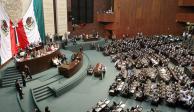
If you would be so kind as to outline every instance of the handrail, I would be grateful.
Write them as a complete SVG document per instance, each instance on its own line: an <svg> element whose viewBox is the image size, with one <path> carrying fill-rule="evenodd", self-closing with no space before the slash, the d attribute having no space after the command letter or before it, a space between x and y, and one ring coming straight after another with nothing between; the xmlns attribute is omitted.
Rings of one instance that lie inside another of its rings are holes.
<svg viewBox="0 0 194 112"><path fill-rule="evenodd" d="M31 89L30 89L33 100L36 107L37 110L38 108L38 112L41 112L38 106L34 96L33 94L33 90Z"/></svg>

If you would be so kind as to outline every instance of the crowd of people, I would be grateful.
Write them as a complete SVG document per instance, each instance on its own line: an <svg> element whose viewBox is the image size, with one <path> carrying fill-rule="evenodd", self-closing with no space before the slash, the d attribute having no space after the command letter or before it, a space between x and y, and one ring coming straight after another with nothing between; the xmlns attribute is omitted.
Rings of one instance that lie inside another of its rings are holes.
<svg viewBox="0 0 194 112"><path fill-rule="evenodd" d="M68 40L70 32L66 32L62 35L54 34L49 33L51 34L47 33L46 38L47 43L52 43L58 40L59 41L64 41Z"/></svg>
<svg viewBox="0 0 194 112"><path fill-rule="evenodd" d="M99 39L100 37L99 33L98 32L94 32L89 34L85 33L78 35L71 35L71 38L68 39L71 39L72 43L74 41L80 40L84 40L95 39Z"/></svg>
<svg viewBox="0 0 194 112"><path fill-rule="evenodd" d="M190 48L183 43L182 37L176 36L164 36L166 35L161 36L145 37L141 34L138 34L138 36L134 38L125 38L117 40L112 40L109 44L104 46L103 51L103 55L111 57L111 61L115 63L115 68L120 71L116 77L114 82L110 86L109 91L109 95L113 96L120 95L129 98L133 97L137 100L141 101L148 100L154 105L157 105L164 101L169 105L172 106L180 105L187 108L192 109L194 108L194 102L193 83L192 79L188 75L184 73L183 67L192 66L194 65L194 57L192 53ZM27 47L24 50L20 49L18 53L15 57L16 61L21 61L35 58L43 56L49 53L54 51L59 48L59 44L51 43L45 45L39 44L32 44ZM121 102L119 103L113 102L113 105L109 106L109 100L105 99L105 100L98 102L96 106L92 110L92 112L97 112L102 110L105 112L115 111L126 112L140 112L144 109L139 106L135 106L128 109L124 110L125 104ZM91 65L88 69L88 74L95 75L95 69L97 68L102 80L105 76L106 68L103 64L98 68ZM65 55L60 55L57 57L53 57L52 62L53 66L58 66L62 64L67 59ZM26 77L30 77L32 79L28 65L24 67L27 69L21 73L23 87L27 86L26 85ZM15 85L21 99L23 99L23 92L19 80L16 80ZM89 35L84 34L77 37L74 41L78 38L89 38ZM152 112L156 112L157 110L151 109ZM99 37L98 32L95 36ZM73 54L72 59L73 61Z"/></svg>
<svg viewBox="0 0 194 112"><path fill-rule="evenodd" d="M92 110L86 112L141 112L143 111L143 107L139 105L131 106L131 108L126 108L126 104L121 101L122 102L116 103L114 100L111 105L110 103L111 101L107 99L103 99L105 100L101 100L98 102L97 103L95 106L93 106ZM160 112L160 110L156 108L152 108L147 112Z"/></svg>
<svg viewBox="0 0 194 112"><path fill-rule="evenodd" d="M98 11L97 13L99 13L102 14L100 13L107 14L114 14L113 9L112 11L112 6L110 9L102 11Z"/></svg>
<svg viewBox="0 0 194 112"><path fill-rule="evenodd" d="M191 49L190 49L182 44L183 43L170 43L168 44L157 46L156 45L155 49L163 54L168 57L172 59L175 64L178 65L183 66L194 65L194 57L191 53Z"/></svg>
<svg viewBox="0 0 194 112"><path fill-rule="evenodd" d="M62 54L57 55L59 56L53 57L51 63L52 61L52 66L56 67L64 63L67 63L67 59L66 55L61 53Z"/></svg>
<svg viewBox="0 0 194 112"><path fill-rule="evenodd" d="M15 55L15 60L19 62L20 61L28 60L36 58L43 56L44 56L53 52L58 49L59 49L59 44L53 43L48 44L44 45L40 43L36 43L38 44L31 44L24 49L19 49L19 50L16 56Z"/></svg>
<svg viewBox="0 0 194 112"><path fill-rule="evenodd" d="M183 37L170 35L168 36L163 35L163 36L144 37L143 35L139 35L134 38L125 38L111 41L109 44L104 47L103 54L107 56L111 56L112 62L114 62L116 69L120 70L120 73L116 76L115 81L109 88L109 95L115 96L116 95L120 95L124 97L131 98L132 96L137 100L143 101L148 99L153 105L157 105L164 101L171 106L175 106L179 105L186 108L193 109L194 105L194 96L192 84L193 83L192 79L188 75L184 73L183 67L189 66L193 66L194 57L191 53L191 49L185 45L183 41Z"/></svg>

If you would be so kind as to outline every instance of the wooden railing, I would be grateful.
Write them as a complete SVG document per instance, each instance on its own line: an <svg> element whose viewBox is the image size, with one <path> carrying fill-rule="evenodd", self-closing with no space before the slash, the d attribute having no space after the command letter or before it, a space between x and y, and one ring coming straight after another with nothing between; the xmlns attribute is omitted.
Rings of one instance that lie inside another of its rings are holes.
<svg viewBox="0 0 194 112"><path fill-rule="evenodd" d="M178 6L194 6L194 0L178 0Z"/></svg>
<svg viewBox="0 0 194 112"><path fill-rule="evenodd" d="M112 14L103 13L99 13L98 15L97 13L97 21L100 22L114 22L115 17L114 13Z"/></svg>
<svg viewBox="0 0 194 112"><path fill-rule="evenodd" d="M104 29L109 30L114 30L115 28L114 27L114 23L110 23L112 24L108 24L104 26Z"/></svg>
<svg viewBox="0 0 194 112"><path fill-rule="evenodd" d="M176 21L179 22L187 22L194 23L194 13L178 13L176 16Z"/></svg>

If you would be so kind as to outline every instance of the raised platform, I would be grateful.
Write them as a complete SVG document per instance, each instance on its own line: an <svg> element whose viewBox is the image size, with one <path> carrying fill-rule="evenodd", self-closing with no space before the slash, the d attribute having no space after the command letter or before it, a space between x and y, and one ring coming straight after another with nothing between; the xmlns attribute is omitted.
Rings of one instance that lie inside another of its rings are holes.
<svg viewBox="0 0 194 112"><path fill-rule="evenodd" d="M70 63L64 63L59 66L58 69L59 74L64 76L64 77L68 78L72 76L78 71L80 71L78 70L82 67L83 63L83 56L82 52L77 52L79 53L74 54L76 53L72 54L76 57L75 58L74 60L69 62Z"/></svg>
<svg viewBox="0 0 194 112"><path fill-rule="evenodd" d="M59 96L63 94L67 91L73 87L71 86L74 86L78 84L79 84L79 83L87 74L87 68L89 67L90 63L90 61L88 57L86 56L88 55L84 55L83 58L84 61L83 64L82 68L70 78L63 82L58 83L54 83L48 87L54 92L54 94L57 96Z"/></svg>
<svg viewBox="0 0 194 112"><path fill-rule="evenodd" d="M24 71L24 67L25 65L29 66L31 74L32 75L42 72L52 67L51 62L52 58L55 57L57 57L60 53L58 48L56 51L52 52L51 53L44 56L38 57L33 59L25 60L20 62L16 62L16 65L19 70L20 71Z"/></svg>
<svg viewBox="0 0 194 112"><path fill-rule="evenodd" d="M71 112L86 112L91 106L93 104L103 98L108 97L107 94L107 89L108 89L110 84L114 79L117 73L117 70L112 70L110 69L114 67L114 63L111 63L109 59L111 58L107 57L104 57L101 52L99 52L95 50L90 50L88 51L84 51L84 53L88 56L91 61L92 66L98 62L99 62L106 66L108 71L107 72L105 77L102 81L98 78L91 76L87 76L76 86L72 88L71 86L66 88L65 90L66 92L58 97L50 97L47 99L40 102L38 102L38 107L39 105L40 110L44 110L44 107L48 105L51 111L62 112L66 111ZM59 82L55 84L57 85L61 83L62 82ZM74 74L73 78L75 76Z"/></svg>
<svg viewBox="0 0 194 112"><path fill-rule="evenodd" d="M39 103L45 99L54 95L57 96L59 96L63 94L71 89L82 81L87 74L86 72L89 65L90 65L90 61L87 55L83 55L83 65L80 70L71 77L67 79L68 78L61 78L51 83L44 85L41 86L37 88L31 89L31 93L33 98L33 100L36 106L39 110L43 111L44 109L39 106ZM43 93L40 92L43 91Z"/></svg>

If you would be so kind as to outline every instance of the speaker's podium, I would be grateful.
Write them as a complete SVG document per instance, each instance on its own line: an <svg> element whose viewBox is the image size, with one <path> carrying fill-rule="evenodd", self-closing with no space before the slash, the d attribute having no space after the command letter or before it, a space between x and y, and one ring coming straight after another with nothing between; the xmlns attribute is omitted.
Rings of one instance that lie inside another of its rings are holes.
<svg viewBox="0 0 194 112"><path fill-rule="evenodd" d="M79 53L74 53L75 55L75 59L70 62L71 63L66 63L66 62L62 64L58 67L58 71L60 75L62 75L67 78L71 77L72 76L77 72L79 71L83 64L83 56L82 52L77 52Z"/></svg>

